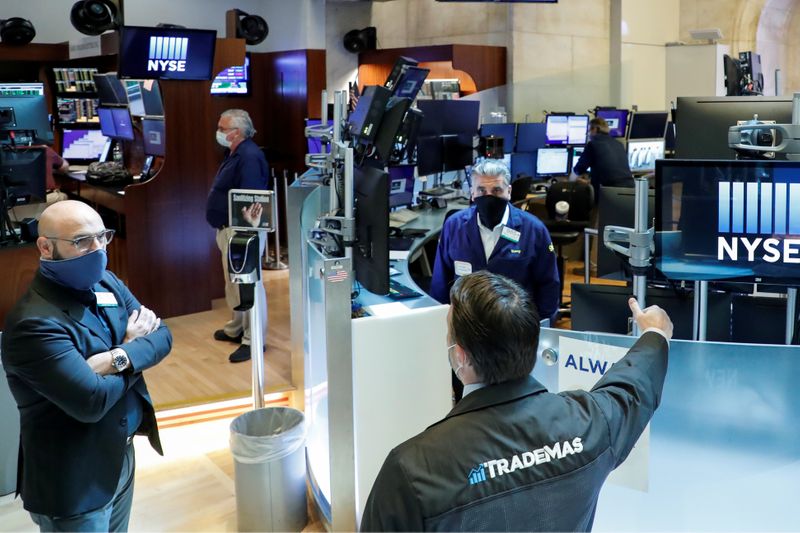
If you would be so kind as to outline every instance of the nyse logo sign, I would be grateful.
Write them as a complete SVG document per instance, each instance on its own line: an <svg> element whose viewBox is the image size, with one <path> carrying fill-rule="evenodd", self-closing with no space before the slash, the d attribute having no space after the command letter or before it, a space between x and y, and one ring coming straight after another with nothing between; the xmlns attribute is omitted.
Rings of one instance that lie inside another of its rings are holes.
<svg viewBox="0 0 800 533"><path fill-rule="evenodd" d="M188 45L188 38L184 37L171 37L151 36L148 55L148 63L147 70L154 72L184 72L186 69L186 61Z"/></svg>
<svg viewBox="0 0 800 533"><path fill-rule="evenodd" d="M800 238L784 238L789 235L800 235L800 183L763 183L719 182L718 190L718 260L726 260L753 262L759 259L769 263L800 263Z"/></svg>

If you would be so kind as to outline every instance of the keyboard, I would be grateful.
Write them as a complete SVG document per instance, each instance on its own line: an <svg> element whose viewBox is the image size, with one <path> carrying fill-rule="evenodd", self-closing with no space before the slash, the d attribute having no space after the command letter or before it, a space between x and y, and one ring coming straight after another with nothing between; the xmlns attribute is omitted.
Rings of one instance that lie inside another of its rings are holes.
<svg viewBox="0 0 800 533"><path fill-rule="evenodd" d="M391 212L389 216L390 226L393 222L396 224L401 226L410 222L415 219L419 217L419 214L409 209L402 209Z"/></svg>
<svg viewBox="0 0 800 533"><path fill-rule="evenodd" d="M415 298L422 296L423 295L400 283L393 279L390 279L389 288L389 292L388 297L392 299L397 300Z"/></svg>
<svg viewBox="0 0 800 533"><path fill-rule="evenodd" d="M421 191L421 194L431 196L443 196L449 194L455 193L455 190L449 187L443 186L438 187Z"/></svg>

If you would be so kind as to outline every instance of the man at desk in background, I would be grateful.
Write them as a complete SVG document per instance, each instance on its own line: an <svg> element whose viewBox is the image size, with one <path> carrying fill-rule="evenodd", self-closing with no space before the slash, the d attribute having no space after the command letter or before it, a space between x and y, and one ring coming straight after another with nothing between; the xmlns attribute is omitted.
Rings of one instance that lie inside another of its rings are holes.
<svg viewBox="0 0 800 533"><path fill-rule="evenodd" d="M19 483L17 489L33 519L42 531L127 531L133 495L134 461L133 435L147 435L154 450L162 453L154 411L142 372L160 362L171 350L172 339L169 331L151 311L141 305L122 282L107 269L106 246L113 238L113 231L105 229L100 215L85 203L65 200L47 208L40 219L37 246L41 256L40 267L30 287L8 315L2 341L2 361L8 382L20 412L21 437Z"/></svg>
<svg viewBox="0 0 800 533"><path fill-rule="evenodd" d="M609 126L605 119L598 117L591 120L589 124L589 141L578 161L574 166L569 179L574 180L589 172L591 177L591 183L594 189L596 202L599 197L599 186L633 187L634 183L625 147L622 143L609 135Z"/></svg>
<svg viewBox="0 0 800 533"><path fill-rule="evenodd" d="M240 109L229 109L220 116L216 133L216 140L222 146L226 148L225 157L215 177L207 199L206 217L209 224L216 229L216 241L222 256L222 269L225 282L225 292L226 302L233 312L232 320L225 324L223 328L214 332L214 340L240 343L239 347L230 354L229 362L244 362L251 358L250 348L251 326L248 312L234 310L239 304L239 286L230 282L227 264L229 243L233 232L228 226L228 191L232 189L250 189L265 190L269 189L269 165L262 151L251 138L256 132L248 112ZM256 289L260 294L259 299L261 323L257 326L262 328L264 340L267 333L267 298L263 283L256 283ZM261 235L259 257L263 256L266 244L265 238Z"/></svg>
<svg viewBox="0 0 800 533"><path fill-rule="evenodd" d="M514 280L526 289L535 303L541 317L551 318L558 309L560 286L555 253L547 228L536 216L510 205L511 190L510 173L503 160L487 159L472 168L472 187L471 194L474 205L449 217L443 225L437 251L430 288L430 295L441 303L449 303L450 289L456 277L483 270L504 275Z"/></svg>
<svg viewBox="0 0 800 533"><path fill-rule="evenodd" d="M481 272L459 278L451 291L451 307L447 317L449 362L464 385L465 398L443 419L391 451L374 482L362 516L361 531L591 531L600 490L610 472L625 460L660 403L668 363L668 343L674 326L665 312L654 305L642 311L632 297L628 303L643 334L623 358L611 367L590 391L551 393L530 375L536 360L540 328L536 307L516 283L502 276Z"/></svg>

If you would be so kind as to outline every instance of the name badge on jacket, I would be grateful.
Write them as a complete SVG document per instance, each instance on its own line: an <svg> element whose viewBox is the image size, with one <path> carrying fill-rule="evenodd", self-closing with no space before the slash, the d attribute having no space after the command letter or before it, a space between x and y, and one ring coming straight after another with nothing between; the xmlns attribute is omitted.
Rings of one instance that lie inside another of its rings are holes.
<svg viewBox="0 0 800 533"><path fill-rule="evenodd" d="M115 307L119 305L113 293L109 292L96 292L95 294L97 302L97 307Z"/></svg>
<svg viewBox="0 0 800 533"><path fill-rule="evenodd" d="M518 243L521 235L519 231L513 229L506 226L502 228L501 237L513 243Z"/></svg>
<svg viewBox="0 0 800 533"><path fill-rule="evenodd" d="M454 265L455 274L459 276L464 276L472 273L472 265L468 262L455 260Z"/></svg>

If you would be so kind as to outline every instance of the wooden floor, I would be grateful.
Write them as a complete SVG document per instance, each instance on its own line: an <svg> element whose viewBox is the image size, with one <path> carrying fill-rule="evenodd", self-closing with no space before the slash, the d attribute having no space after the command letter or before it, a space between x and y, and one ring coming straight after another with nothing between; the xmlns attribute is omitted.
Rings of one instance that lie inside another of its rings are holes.
<svg viewBox="0 0 800 533"><path fill-rule="evenodd" d="M166 319L173 336L173 348L171 354L158 365L145 373L148 387L158 410L246 396L251 394L251 362L233 364L228 361L228 356L238 345L212 340L213 331L221 328L230 318L230 313L223 300L217 300L210 311ZM291 381L289 296L288 291L289 270L277 271L263 271L268 303L268 322L267 349L265 355L265 392L274 392L293 389Z"/></svg>

